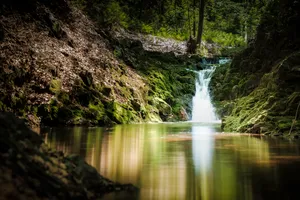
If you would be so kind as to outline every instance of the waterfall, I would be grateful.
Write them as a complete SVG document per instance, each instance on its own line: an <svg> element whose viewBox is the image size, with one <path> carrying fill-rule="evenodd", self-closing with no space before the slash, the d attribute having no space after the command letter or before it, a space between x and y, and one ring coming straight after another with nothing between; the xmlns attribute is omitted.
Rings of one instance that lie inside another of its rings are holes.
<svg viewBox="0 0 300 200"><path fill-rule="evenodd" d="M218 122L219 120L218 118L215 114L213 104L212 106L210 95L208 90L208 86L211 79L212 75L215 70L216 66L212 65L205 65L205 69L196 72L198 76L196 79L196 92L194 97L193 98L192 120L194 122Z"/></svg>

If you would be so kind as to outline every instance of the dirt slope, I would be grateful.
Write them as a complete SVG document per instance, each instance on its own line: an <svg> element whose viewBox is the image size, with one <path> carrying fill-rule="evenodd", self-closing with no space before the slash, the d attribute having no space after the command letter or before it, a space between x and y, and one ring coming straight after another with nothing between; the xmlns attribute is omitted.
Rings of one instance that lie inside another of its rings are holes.
<svg viewBox="0 0 300 200"><path fill-rule="evenodd" d="M147 57L138 57L145 51L147 55L147 49L141 48L136 56L135 49L118 43L119 47L111 43L119 39L115 33L110 33L108 38L102 29L79 10L69 5L67 1L62 0L53 2L37 0L26 1L22 7L20 0L13 0L16 4L7 1L1 6L0 27L0 40L0 111L11 111L22 117L27 118L32 125L37 125L41 122L48 125L66 124L73 125L81 124L96 125L107 125L115 123L125 123L145 121L155 121L181 119L189 119L185 112L194 91L194 81L188 83L188 96L183 100L178 101L184 91L180 85L182 81L178 81L181 77L186 78L187 75L193 79L191 72L182 72L188 67L192 67L191 61L186 62L186 58L177 60L176 54L160 52L158 57L153 58L148 62ZM153 73L162 70L160 68L171 65L160 74L149 79L150 74L136 66L136 63L128 63L125 58L118 55L120 48L131 53L130 59L143 60L138 65L147 66L147 62L152 64L145 68L152 68ZM168 70L174 67L178 68L178 78L170 77ZM173 93L179 91L174 95L163 96L157 93ZM156 87L158 81L164 89ZM130 43L137 38L127 38ZM162 67L161 60L165 60Z"/></svg>

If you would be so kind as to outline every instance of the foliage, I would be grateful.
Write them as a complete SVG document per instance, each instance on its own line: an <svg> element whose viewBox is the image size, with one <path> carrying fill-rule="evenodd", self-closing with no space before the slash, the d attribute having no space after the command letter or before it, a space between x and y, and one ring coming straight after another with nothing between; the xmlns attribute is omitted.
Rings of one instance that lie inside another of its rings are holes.
<svg viewBox="0 0 300 200"><path fill-rule="evenodd" d="M215 43L217 43L222 46L227 47L238 47L245 46L245 44L244 40L242 36L237 34L227 33L219 30L215 30L208 28L207 27L204 31L203 39L208 42Z"/></svg>
<svg viewBox="0 0 300 200"><path fill-rule="evenodd" d="M72 0L73 4L84 10L101 24L112 28L116 25L121 26L130 30L137 31L144 33L173 38L180 40L187 40L192 35L193 23L193 19L198 19L199 12L198 7L198 1L190 0L109 0L104 1L94 0L90 1L84 0ZM267 2L258 0L250 1L224 0L207 0L206 4L204 20L204 40L215 42L223 46L243 46L254 37L261 15Z"/></svg>
<svg viewBox="0 0 300 200"><path fill-rule="evenodd" d="M107 6L104 12L105 20L106 23L113 24L117 24L122 26L123 27L128 27L128 17L124 12L120 6L118 2L112 1Z"/></svg>

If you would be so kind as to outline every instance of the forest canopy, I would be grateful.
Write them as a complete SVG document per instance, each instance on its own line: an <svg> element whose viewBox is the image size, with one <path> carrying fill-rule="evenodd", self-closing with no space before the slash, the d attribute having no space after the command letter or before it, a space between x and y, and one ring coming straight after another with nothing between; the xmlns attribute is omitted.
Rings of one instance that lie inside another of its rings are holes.
<svg viewBox="0 0 300 200"><path fill-rule="evenodd" d="M90 16L98 21L102 25L112 28L120 26L126 29L165 37L170 37L181 40L186 40L191 36L196 37L196 33L198 29L199 9L201 0L103 0L72 0L73 4L87 12ZM238 47L243 46L255 36L256 28L259 23L260 17L263 12L268 0L203 0L205 4L204 16L203 39L208 42L217 43L222 46L231 46Z"/></svg>

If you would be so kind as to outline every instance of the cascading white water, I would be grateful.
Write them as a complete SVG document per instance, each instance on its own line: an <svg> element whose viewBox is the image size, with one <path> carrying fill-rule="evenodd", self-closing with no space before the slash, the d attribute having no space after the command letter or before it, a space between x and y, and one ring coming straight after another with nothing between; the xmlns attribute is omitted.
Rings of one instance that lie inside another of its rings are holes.
<svg viewBox="0 0 300 200"><path fill-rule="evenodd" d="M208 86L210 81L213 73L215 70L216 66L212 65L206 65L205 64L206 68L200 71L196 72L198 76L196 80L196 92L194 97L193 98L192 122L218 122L219 120L214 111L214 108L211 102L210 93L209 95Z"/></svg>

